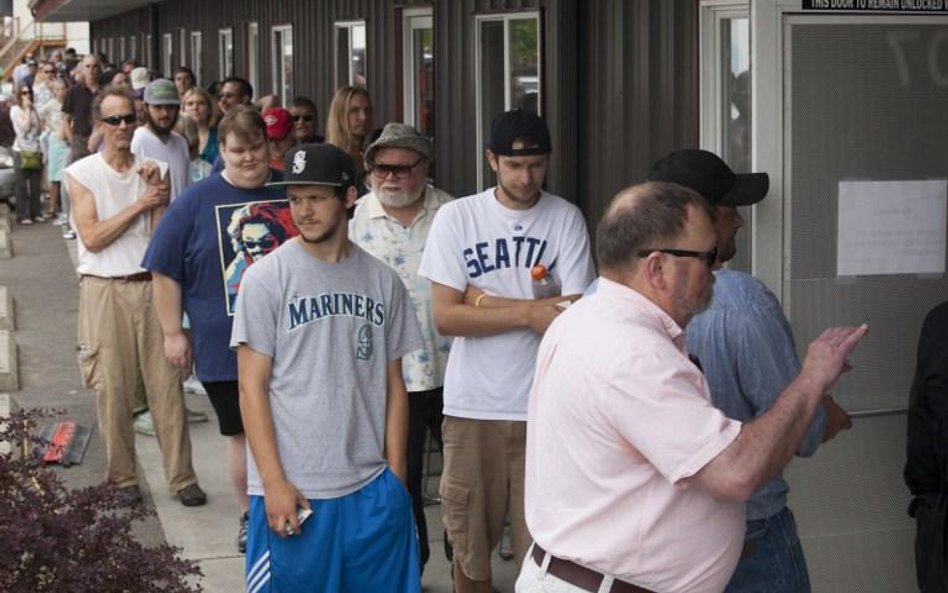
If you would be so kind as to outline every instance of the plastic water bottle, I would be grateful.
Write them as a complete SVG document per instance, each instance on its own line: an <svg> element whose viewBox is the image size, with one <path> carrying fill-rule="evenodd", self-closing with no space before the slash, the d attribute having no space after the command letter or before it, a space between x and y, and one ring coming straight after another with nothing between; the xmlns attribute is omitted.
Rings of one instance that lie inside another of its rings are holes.
<svg viewBox="0 0 948 593"><path fill-rule="evenodd" d="M537 264L531 270L532 286L533 294L535 299L543 299L561 295L561 288L557 280L549 274L545 265Z"/></svg>

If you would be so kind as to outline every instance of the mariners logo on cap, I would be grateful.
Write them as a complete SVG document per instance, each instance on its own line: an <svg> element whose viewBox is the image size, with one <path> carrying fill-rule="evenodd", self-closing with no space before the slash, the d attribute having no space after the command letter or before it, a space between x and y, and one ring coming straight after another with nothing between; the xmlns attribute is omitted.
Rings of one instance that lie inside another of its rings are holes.
<svg viewBox="0 0 948 593"><path fill-rule="evenodd" d="M294 156L292 171L293 174L301 174L304 170L306 166L306 152L300 149Z"/></svg>

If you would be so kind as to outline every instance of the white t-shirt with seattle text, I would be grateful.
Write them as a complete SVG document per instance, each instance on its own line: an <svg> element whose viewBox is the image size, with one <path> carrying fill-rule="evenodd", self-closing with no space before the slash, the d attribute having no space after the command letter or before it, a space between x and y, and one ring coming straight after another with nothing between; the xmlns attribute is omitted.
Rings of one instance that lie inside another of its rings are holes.
<svg viewBox="0 0 948 593"><path fill-rule="evenodd" d="M422 277L462 292L471 284L490 295L519 299L533 299L531 267L542 263L559 282L563 295L580 294L595 276L585 221L579 209L560 197L544 192L536 204L526 210L512 210L500 204L491 189L454 201L440 207L430 231L419 271ZM455 338L449 357L444 386L444 415L490 420L526 420L528 395L533 375L536 355L541 336L529 329L519 329L491 336Z"/></svg>

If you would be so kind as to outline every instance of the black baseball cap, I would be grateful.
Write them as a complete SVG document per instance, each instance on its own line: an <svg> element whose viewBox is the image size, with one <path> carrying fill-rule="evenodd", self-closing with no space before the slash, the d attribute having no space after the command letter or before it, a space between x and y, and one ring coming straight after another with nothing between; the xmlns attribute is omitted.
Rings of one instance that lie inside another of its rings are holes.
<svg viewBox="0 0 948 593"><path fill-rule="evenodd" d="M296 146L286 153L284 160L284 169L282 181L267 182L266 187L282 187L290 185L322 185L334 187L345 188L355 184L356 174L354 162L348 154L334 145L323 143L310 143Z"/></svg>
<svg viewBox="0 0 948 593"><path fill-rule="evenodd" d="M500 114L492 120L490 139L486 147L497 155L506 156L524 156L548 154L552 151L549 130L544 121L532 112L519 109L515 109ZM516 149L512 146L517 139L525 139L531 141L530 145L523 148Z"/></svg>
<svg viewBox="0 0 948 593"><path fill-rule="evenodd" d="M674 152L654 164L648 176L648 181L662 181L675 183L695 190L707 200L711 206L744 206L757 203L765 197L769 188L769 176L765 173L747 173L737 174L718 156L705 150L685 149Z"/></svg>

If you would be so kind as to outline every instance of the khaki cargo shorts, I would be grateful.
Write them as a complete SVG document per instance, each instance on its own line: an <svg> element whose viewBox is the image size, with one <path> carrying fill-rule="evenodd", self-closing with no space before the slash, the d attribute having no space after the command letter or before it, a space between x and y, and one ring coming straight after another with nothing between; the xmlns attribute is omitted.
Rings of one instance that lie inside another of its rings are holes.
<svg viewBox="0 0 948 593"><path fill-rule="evenodd" d="M443 520L448 538L453 547L454 561L469 579L481 581L491 580L490 555L502 539L505 518L509 518L512 544L517 566L521 564L531 542L524 519L524 486L526 421L482 420L445 416L442 429L444 446L444 466L440 490Z"/></svg>

